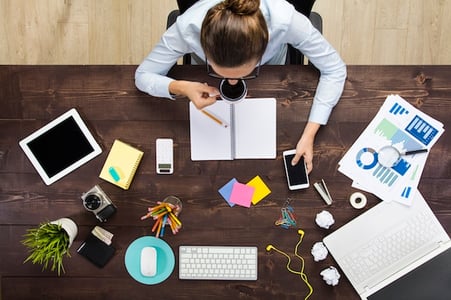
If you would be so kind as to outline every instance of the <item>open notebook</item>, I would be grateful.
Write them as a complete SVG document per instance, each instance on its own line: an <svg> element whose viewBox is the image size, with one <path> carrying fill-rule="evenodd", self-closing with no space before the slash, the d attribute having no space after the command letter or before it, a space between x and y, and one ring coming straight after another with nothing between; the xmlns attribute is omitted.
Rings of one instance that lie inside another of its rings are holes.
<svg viewBox="0 0 451 300"><path fill-rule="evenodd" d="M212 105L204 109L205 113L198 109L190 101L190 124L191 158L193 161L202 160L222 160L245 159L274 159L276 156L276 99L272 98L251 98L235 104L229 104L224 101L217 101ZM220 125L218 120L227 125L225 126Z"/></svg>

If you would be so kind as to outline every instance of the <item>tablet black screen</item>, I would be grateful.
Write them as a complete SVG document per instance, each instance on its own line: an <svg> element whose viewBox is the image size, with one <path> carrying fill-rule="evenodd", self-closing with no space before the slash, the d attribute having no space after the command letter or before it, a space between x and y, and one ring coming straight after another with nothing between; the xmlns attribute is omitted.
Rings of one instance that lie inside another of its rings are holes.
<svg viewBox="0 0 451 300"><path fill-rule="evenodd" d="M87 155L94 151L94 150L81 130L73 117L68 118L48 131L28 143L28 146L49 177L51 177L57 174L61 171L70 166Z"/></svg>

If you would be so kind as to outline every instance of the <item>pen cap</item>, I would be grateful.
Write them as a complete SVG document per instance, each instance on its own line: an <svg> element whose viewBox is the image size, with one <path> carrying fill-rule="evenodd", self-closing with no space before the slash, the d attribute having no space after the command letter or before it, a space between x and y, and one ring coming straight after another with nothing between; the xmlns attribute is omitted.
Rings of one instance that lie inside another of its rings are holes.
<svg viewBox="0 0 451 300"><path fill-rule="evenodd" d="M220 95L223 100L232 104L237 103L241 101L246 97L247 93L247 86L244 80L238 80L238 81L235 85L231 85L227 79L226 79L221 80L219 91L220 89Z"/></svg>

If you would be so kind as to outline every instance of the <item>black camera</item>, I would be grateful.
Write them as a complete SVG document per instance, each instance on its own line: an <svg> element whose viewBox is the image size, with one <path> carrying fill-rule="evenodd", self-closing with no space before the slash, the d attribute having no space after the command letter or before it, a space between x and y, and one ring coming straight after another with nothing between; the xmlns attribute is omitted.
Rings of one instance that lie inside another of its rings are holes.
<svg viewBox="0 0 451 300"><path fill-rule="evenodd" d="M81 198L83 202L83 206L89 211L93 212L97 219L104 222L111 216L115 213L117 209L109 198L101 188L97 184L92 189L82 195Z"/></svg>

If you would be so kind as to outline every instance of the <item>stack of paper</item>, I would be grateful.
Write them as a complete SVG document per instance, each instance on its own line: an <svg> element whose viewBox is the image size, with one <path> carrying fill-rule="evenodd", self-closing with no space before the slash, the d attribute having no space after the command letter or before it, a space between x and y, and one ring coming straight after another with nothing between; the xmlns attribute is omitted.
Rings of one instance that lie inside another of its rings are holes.
<svg viewBox="0 0 451 300"><path fill-rule="evenodd" d="M389 95L377 114L360 136L339 162L339 171L354 180L353 186L357 187L372 193L384 201L396 201L410 206L414 198L429 151L444 131L443 124L420 111L411 105L398 95ZM408 151L428 148L428 152L419 153L411 155L402 155L397 163L391 167L385 167L378 162L378 153L381 148L388 145L392 146L402 153Z"/></svg>

